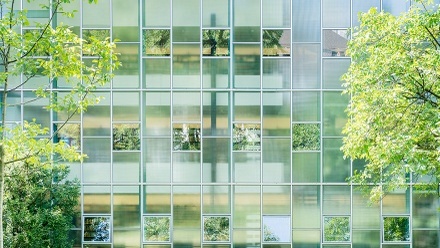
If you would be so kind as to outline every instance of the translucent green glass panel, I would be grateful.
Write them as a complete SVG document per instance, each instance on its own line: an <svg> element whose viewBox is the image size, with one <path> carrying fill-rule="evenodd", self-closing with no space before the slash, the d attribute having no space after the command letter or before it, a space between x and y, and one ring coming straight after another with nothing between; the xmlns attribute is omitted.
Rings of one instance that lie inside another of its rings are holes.
<svg viewBox="0 0 440 248"><path fill-rule="evenodd" d="M118 43L117 48L115 49L117 53L121 53L118 56L119 61L124 65L120 67L114 72L113 83L113 88L139 88L140 83L139 82L140 78L139 71L140 73L139 52L139 44L133 43Z"/></svg>
<svg viewBox="0 0 440 248"><path fill-rule="evenodd" d="M114 152L113 155L113 183L135 183L140 182L140 154L132 152L128 153L124 152Z"/></svg>
<svg viewBox="0 0 440 248"><path fill-rule="evenodd" d="M216 58L212 59L208 58L204 58L202 63L202 70L203 70L202 74L203 88L228 88L230 80L230 59Z"/></svg>
<svg viewBox="0 0 440 248"><path fill-rule="evenodd" d="M110 137L106 138L84 138L83 141L83 153L88 155L86 159L85 157L85 162L90 163L110 162L112 146L111 142ZM107 167L107 165L103 165L101 166Z"/></svg>
<svg viewBox="0 0 440 248"><path fill-rule="evenodd" d="M437 230L413 230L412 233L413 247L427 248L434 247L438 247L439 245L439 234Z"/></svg>
<svg viewBox="0 0 440 248"><path fill-rule="evenodd" d="M201 203L201 196L200 187L196 186L173 186L173 227L176 229L199 229L201 224L201 211L200 207ZM198 230L198 237L200 237L200 230ZM173 240L176 241L176 239Z"/></svg>
<svg viewBox="0 0 440 248"><path fill-rule="evenodd" d="M83 136L106 136L110 137L111 133L110 114L110 93L96 93L96 97L101 97L102 99L98 105L90 106L88 107L86 112L83 113Z"/></svg>
<svg viewBox="0 0 440 248"><path fill-rule="evenodd" d="M323 135L327 136L334 135L341 135L343 127L344 127L347 120L347 117L345 111L347 107L349 101L349 97L345 94L341 96L341 92L323 92Z"/></svg>
<svg viewBox="0 0 440 248"><path fill-rule="evenodd" d="M195 153L191 152L192 153L173 153L173 162L172 166L173 170L173 182L178 183L199 183L201 180L200 176L201 174L201 158L199 152Z"/></svg>
<svg viewBox="0 0 440 248"><path fill-rule="evenodd" d="M291 38L290 40L291 35L290 30L274 29L267 29L263 31L263 56L269 57L278 56L290 56Z"/></svg>
<svg viewBox="0 0 440 248"><path fill-rule="evenodd" d="M370 8L374 7L380 10L380 0L353 0L353 7L352 18L353 26L358 26L360 23L358 18L360 13L364 13L368 11Z"/></svg>
<svg viewBox="0 0 440 248"><path fill-rule="evenodd" d="M224 183L230 181L230 145L230 139L226 138L204 138L203 141L203 182L208 183Z"/></svg>
<svg viewBox="0 0 440 248"><path fill-rule="evenodd" d="M346 215L350 214L350 186L323 186L323 213L330 215Z"/></svg>
<svg viewBox="0 0 440 248"><path fill-rule="evenodd" d="M203 94L203 134L206 136L223 136L228 135L229 127L228 128L229 118L229 94L225 92L208 92Z"/></svg>
<svg viewBox="0 0 440 248"><path fill-rule="evenodd" d="M330 30L323 30L323 57L345 57L346 55L347 43L349 38L348 37L348 31L345 29L334 29Z"/></svg>
<svg viewBox="0 0 440 248"><path fill-rule="evenodd" d="M321 147L320 126L319 124L311 123L293 123L292 126L292 151L319 151Z"/></svg>
<svg viewBox="0 0 440 248"><path fill-rule="evenodd" d="M151 186L147 185L148 186L144 186L144 214L171 214L171 187L162 185L158 186L152 185Z"/></svg>
<svg viewBox="0 0 440 248"><path fill-rule="evenodd" d="M263 20L263 27L265 28L270 27L268 28L290 27L290 0L262 0Z"/></svg>
<svg viewBox="0 0 440 248"><path fill-rule="evenodd" d="M134 42L139 41L139 5L139 0L112 0L112 8L113 19L112 23L113 27L113 38L118 39L123 42Z"/></svg>
<svg viewBox="0 0 440 248"><path fill-rule="evenodd" d="M141 233L140 228L135 229L135 230L131 229L125 230L127 229L118 229L116 227L113 233L114 239L113 241L114 247L139 247L140 245Z"/></svg>
<svg viewBox="0 0 440 248"><path fill-rule="evenodd" d="M171 110L170 103L171 105L170 93L166 92L145 92L145 107L144 111L145 115L145 131L144 135L153 136L166 135L170 135L170 130Z"/></svg>
<svg viewBox="0 0 440 248"><path fill-rule="evenodd" d="M203 186L203 214L230 214L231 212L230 194L231 194L230 186L206 185L208 186Z"/></svg>
<svg viewBox="0 0 440 248"><path fill-rule="evenodd" d="M341 216L327 216L329 217L324 217L323 230L324 234L323 236L324 242L349 242L351 239L350 225L350 221L349 217ZM347 248L351 247L347 246ZM340 247L342 246L337 246Z"/></svg>
<svg viewBox="0 0 440 248"><path fill-rule="evenodd" d="M185 248L189 246L192 247L201 247L200 236L200 235L202 231L199 226L197 229L189 228L175 228L173 231L173 248Z"/></svg>
<svg viewBox="0 0 440 248"><path fill-rule="evenodd" d="M234 193L233 222L234 228L260 228L260 186L234 186Z"/></svg>
<svg viewBox="0 0 440 248"><path fill-rule="evenodd" d="M171 23L171 1L155 0L143 0L143 8L144 6L143 15L143 25L146 27L169 27Z"/></svg>
<svg viewBox="0 0 440 248"><path fill-rule="evenodd" d="M348 71L348 68L350 64L350 59L323 59L323 88L328 89L343 89L342 85L343 81L341 80L341 76Z"/></svg>
<svg viewBox="0 0 440 248"><path fill-rule="evenodd" d="M83 0L82 9L83 24L83 28L99 28L103 27L108 28L110 27L110 1L99 1L96 3L92 4L88 4L88 0ZM99 15L96 14L99 13Z"/></svg>
<svg viewBox="0 0 440 248"><path fill-rule="evenodd" d="M299 183L303 182L307 183L318 182L320 181L320 153L314 152L294 152L292 155L292 181L295 183Z"/></svg>
<svg viewBox="0 0 440 248"><path fill-rule="evenodd" d="M290 242L291 238L291 223L290 216L263 216L263 242Z"/></svg>
<svg viewBox="0 0 440 248"><path fill-rule="evenodd" d="M410 235L411 237L410 231L410 221L409 217L399 216L386 216L388 217L383 217L383 238L384 242L401 242L410 241Z"/></svg>
<svg viewBox="0 0 440 248"><path fill-rule="evenodd" d="M145 242L158 241L165 242L170 241L170 217L158 216L144 216L143 219L143 233L144 231L143 240Z"/></svg>
<svg viewBox="0 0 440 248"><path fill-rule="evenodd" d="M69 26L70 26L72 31L79 35L81 17L82 16L77 13L73 16L75 17L70 18L66 16L61 13L57 13L56 19L57 25L59 25L63 24ZM80 5L81 1L73 1L75 2L71 2L68 4L63 5L63 8L64 12L71 12L80 10Z"/></svg>
<svg viewBox="0 0 440 248"><path fill-rule="evenodd" d="M203 56L230 56L229 46L230 48L230 31L226 29L206 29L202 31L202 40L203 50L202 52Z"/></svg>
<svg viewBox="0 0 440 248"><path fill-rule="evenodd" d="M146 88L170 88L171 82L171 66L170 59L143 59L144 71L144 79L143 81Z"/></svg>
<svg viewBox="0 0 440 248"><path fill-rule="evenodd" d="M352 234L353 238L353 248L370 247L380 247L380 230L353 230ZM370 218L372 217L371 215Z"/></svg>
<svg viewBox="0 0 440 248"><path fill-rule="evenodd" d="M44 107L48 105L49 101L47 98L40 98L35 95L35 93L31 92L23 92L23 102L26 103L23 107L23 120L30 122L32 122L34 118L35 122L39 124L43 127L49 127L50 125L50 112L44 108Z"/></svg>
<svg viewBox="0 0 440 248"><path fill-rule="evenodd" d="M235 88L260 88L260 45L256 44L236 44L234 47L234 55L235 53L234 62L234 78L233 80Z"/></svg>
<svg viewBox="0 0 440 248"><path fill-rule="evenodd" d="M83 163L83 182L86 183L109 183L111 178L110 177L111 166L110 165L110 161L106 162L86 162L90 160L86 159L84 160L87 161Z"/></svg>
<svg viewBox="0 0 440 248"><path fill-rule="evenodd" d="M260 4L260 0L244 0L240 1L234 1L234 42L259 42L261 38L260 37L260 21L261 23L260 15L261 11Z"/></svg>
<svg viewBox="0 0 440 248"><path fill-rule="evenodd" d="M320 121L320 106L321 98L319 92L303 92L292 92L292 121Z"/></svg>
<svg viewBox="0 0 440 248"><path fill-rule="evenodd" d="M382 6L383 10L383 11L388 12L394 15L399 15L403 12L407 11L409 9L410 3L411 2L406 2L404 3L398 0L383 0Z"/></svg>
<svg viewBox="0 0 440 248"><path fill-rule="evenodd" d="M294 230L293 233L293 243L295 247L304 248L316 248L320 247L321 233L319 229L318 230L308 229L303 229L299 230Z"/></svg>
<svg viewBox="0 0 440 248"><path fill-rule="evenodd" d="M171 161L170 157L171 149L171 142L170 138L160 138L155 139L144 139L145 144L144 149L144 159L145 163L144 176L144 180L148 183L166 183L171 181Z"/></svg>
<svg viewBox="0 0 440 248"><path fill-rule="evenodd" d="M143 248L171 248L171 245L164 244L166 245L160 244L145 244L144 243Z"/></svg>
<svg viewBox="0 0 440 248"><path fill-rule="evenodd" d="M139 204L140 197L139 186L113 186L113 225L115 229L126 228L135 228L140 229L140 220L139 216L140 208L140 202Z"/></svg>
<svg viewBox="0 0 440 248"><path fill-rule="evenodd" d="M409 189L405 190L401 189L403 190L397 190L394 192L389 193L383 198L382 202L383 214L409 214L410 208L410 200Z"/></svg>
<svg viewBox="0 0 440 248"><path fill-rule="evenodd" d="M174 92L173 95L173 121L200 121L201 117L200 116L201 111L200 109L201 97L200 93L196 92Z"/></svg>
<svg viewBox="0 0 440 248"><path fill-rule="evenodd" d="M358 187L354 187L353 190L353 220L352 218L353 224L353 229L380 229L380 219L375 217L380 215L380 205L377 203L372 203L369 199L368 195L363 194Z"/></svg>
<svg viewBox="0 0 440 248"><path fill-rule="evenodd" d="M263 196L262 200L263 214L272 215L290 215L291 205L291 197L290 186L263 186ZM289 218L289 230L290 228L290 216Z"/></svg>
<svg viewBox="0 0 440 248"><path fill-rule="evenodd" d="M113 124L113 150L120 151L135 151L140 150L140 131L139 124L133 124L119 123L117 124Z"/></svg>
<svg viewBox="0 0 440 248"><path fill-rule="evenodd" d="M306 229L317 228L319 229L321 226L321 212L320 207L321 197L320 186L292 186L292 213L293 211L292 219L293 229L300 228Z"/></svg>
<svg viewBox="0 0 440 248"><path fill-rule="evenodd" d="M438 229L439 225L438 216L438 211L434 211L439 208L437 192L432 191L430 192L419 190L413 189L412 200L413 211L412 212L412 224L413 228L429 228Z"/></svg>
<svg viewBox="0 0 440 248"><path fill-rule="evenodd" d="M228 27L229 25L229 1L227 0L203 0L202 3L203 7L202 11L202 15L203 27Z"/></svg>
<svg viewBox="0 0 440 248"><path fill-rule="evenodd" d="M342 139L324 139L323 142L323 178L324 182L339 182L344 183L350 175L350 159L344 159L342 151L339 149L342 145Z"/></svg>
<svg viewBox="0 0 440 248"><path fill-rule="evenodd" d="M200 151L201 147L201 135L200 124L196 124L175 123L173 126L173 151Z"/></svg>
<svg viewBox="0 0 440 248"><path fill-rule="evenodd" d="M259 247L260 245L260 239L261 231L258 229L233 229L233 238L234 236L233 243L234 247L238 247L242 248L246 247L255 246Z"/></svg>
<svg viewBox="0 0 440 248"><path fill-rule="evenodd" d="M199 16L201 6L199 0L173 0L173 42L193 42L200 41L200 14Z"/></svg>
<svg viewBox="0 0 440 248"><path fill-rule="evenodd" d="M262 118L263 126L263 134L267 136L290 136L290 112L291 114L290 105L290 92L271 92L269 93L263 93L263 120Z"/></svg>
<svg viewBox="0 0 440 248"><path fill-rule="evenodd" d="M169 56L171 52L171 40L170 33L171 33L169 29L147 29L142 31L142 46L143 54L147 56Z"/></svg>
<svg viewBox="0 0 440 248"><path fill-rule="evenodd" d="M239 152L233 154L234 181L235 182L260 182L260 164L261 159L259 153L247 152Z"/></svg>
<svg viewBox="0 0 440 248"><path fill-rule="evenodd" d="M323 28L339 28L350 27L350 21L351 17L350 12L351 8L350 7L350 0L323 0Z"/></svg>
<svg viewBox="0 0 440 248"><path fill-rule="evenodd" d="M204 228L203 233L203 241L206 242L226 242L230 240L230 218L225 216L205 216L203 219L203 224Z"/></svg>
<svg viewBox="0 0 440 248"><path fill-rule="evenodd" d="M249 122L251 121L256 122L260 122L260 93L255 92L235 92L234 97L234 116L233 121L242 121Z"/></svg>
<svg viewBox="0 0 440 248"><path fill-rule="evenodd" d="M279 89L289 89L291 84L291 66L290 59L281 59L271 58L269 59L263 59L263 71L262 82L263 88L268 89L274 88Z"/></svg>
<svg viewBox="0 0 440 248"><path fill-rule="evenodd" d="M292 36L293 42L320 42L321 32L321 0L296 0L292 6Z"/></svg>
<svg viewBox="0 0 440 248"><path fill-rule="evenodd" d="M173 47L173 87L180 88L200 88L200 69L200 44L175 44Z"/></svg>
<svg viewBox="0 0 440 248"><path fill-rule="evenodd" d="M290 156L290 149L289 147L290 139L286 138L264 138L263 141L263 149L262 147L263 155L263 183L288 183L291 181L290 177L291 173L290 171L291 167Z"/></svg>
<svg viewBox="0 0 440 248"><path fill-rule="evenodd" d="M83 186L84 194L83 199L84 209L84 213L110 213L110 205L111 201L110 192L110 187L108 186Z"/></svg>
<svg viewBox="0 0 440 248"><path fill-rule="evenodd" d="M295 89L315 89L320 88L320 80L321 70L320 66L321 62L320 49L320 44L293 44L293 63L292 71L293 77L292 87Z"/></svg>

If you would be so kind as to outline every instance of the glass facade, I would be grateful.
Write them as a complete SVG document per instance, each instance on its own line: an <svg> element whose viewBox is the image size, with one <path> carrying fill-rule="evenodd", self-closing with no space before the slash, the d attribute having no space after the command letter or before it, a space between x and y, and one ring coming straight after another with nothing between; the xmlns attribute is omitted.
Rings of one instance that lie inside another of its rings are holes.
<svg viewBox="0 0 440 248"><path fill-rule="evenodd" d="M99 0L97 4L88 5L88 0L76 0L68 8L79 10L73 19L55 18L57 22L68 23L84 40L92 35L116 39L122 67L117 70L111 84L97 89L97 95L104 97L101 103L69 120L68 131L59 133L59 138L76 144L87 157L84 162L71 165L71 177L81 179L81 212L72 231L76 247L101 248L171 248L196 247L217 248L244 247L319 248L430 248L439 246L439 201L436 195L427 195L413 188L388 195L379 203L373 205L345 179L360 165L345 159L339 148L342 143L341 131L346 121L345 111L349 98L342 93L340 77L348 68L351 59L345 55L349 28L358 24L357 13L373 6L397 15L408 8L409 2L397 0ZM22 107L18 105L8 110L10 122L34 119L55 131L65 116L42 110L44 99ZM17 102L32 99L34 90L44 79L22 86L10 99ZM61 93L70 89L60 82L55 90ZM22 0L22 8L37 8ZM92 59L84 55L84 61Z"/></svg>

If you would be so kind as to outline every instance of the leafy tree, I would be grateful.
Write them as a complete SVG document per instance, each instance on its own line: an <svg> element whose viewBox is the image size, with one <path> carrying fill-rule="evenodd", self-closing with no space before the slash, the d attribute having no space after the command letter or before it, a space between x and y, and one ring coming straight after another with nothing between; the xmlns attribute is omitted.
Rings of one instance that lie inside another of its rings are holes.
<svg viewBox="0 0 440 248"><path fill-rule="evenodd" d="M440 161L439 157L440 137L440 86L438 82L440 75L439 37L440 9L431 7L429 1L421 0L407 12L397 16L371 9L366 13L360 15L361 24L353 30L352 39L349 43L347 52L353 59L348 71L343 77L346 89L345 93L352 97L347 109L348 121L344 130L343 151L346 156L356 160L365 161L366 165L360 171L356 171L350 181L364 185L376 185L368 190L371 200L378 200L386 193L405 186L411 173L414 179L430 178L433 187L440 178Z"/></svg>
<svg viewBox="0 0 440 248"><path fill-rule="evenodd" d="M350 241L350 227L349 218L347 217L325 217L324 220L324 241Z"/></svg>
<svg viewBox="0 0 440 248"><path fill-rule="evenodd" d="M294 124L292 127L292 146L293 150L319 150L320 148L320 125L318 124Z"/></svg>
<svg viewBox="0 0 440 248"><path fill-rule="evenodd" d="M384 241L410 241L410 237L409 218L407 217L385 217L384 220Z"/></svg>
<svg viewBox="0 0 440 248"><path fill-rule="evenodd" d="M116 55L113 51L115 46L108 38L104 40L89 36L86 42L72 32L68 26L56 23L54 18L63 15L68 17L74 14L64 10L64 5L69 4L72 0L47 0L46 4L41 4L41 13L47 13L47 18L40 18L41 23L35 23L27 18L27 10L17 9L17 0L0 0L0 88L0 98L0 227L0 247L50 247L66 247L64 240L67 236L63 234L70 226L73 212L78 196L78 184L64 180L69 170L62 163L78 161L84 157L77 153L76 146L68 146L59 137L63 128L74 115L86 110L89 105L99 103L99 98L93 95L93 91L97 86L106 84L111 78L111 72L119 65ZM47 98L48 103L44 108L55 113L62 113L63 122L57 124L56 131L50 133L49 127L43 126L34 120L22 123L9 123L9 109L14 106L8 97L27 84L41 78L40 87L34 92L36 98L19 105L25 105L41 98ZM56 89L58 80L64 81L70 88L62 93ZM87 64L83 62L82 55L89 56ZM89 0L91 4L97 0Z"/></svg>

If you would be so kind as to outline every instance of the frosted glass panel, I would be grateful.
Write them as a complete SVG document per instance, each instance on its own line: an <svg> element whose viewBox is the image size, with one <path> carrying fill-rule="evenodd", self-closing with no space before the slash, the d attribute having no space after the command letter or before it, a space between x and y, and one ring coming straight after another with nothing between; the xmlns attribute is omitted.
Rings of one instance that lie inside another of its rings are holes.
<svg viewBox="0 0 440 248"><path fill-rule="evenodd" d="M228 27L229 25L229 5L228 0L203 0L203 11L202 9L203 15L202 13L203 19L203 27Z"/></svg>
<svg viewBox="0 0 440 248"><path fill-rule="evenodd" d="M262 201L263 207L263 214L281 214L290 215L291 203L291 197L290 186L263 186L263 197Z"/></svg>
<svg viewBox="0 0 440 248"><path fill-rule="evenodd" d="M260 93L240 93L236 92L234 95L234 121L249 121L260 122Z"/></svg>
<svg viewBox="0 0 440 248"><path fill-rule="evenodd" d="M397 16L403 12L407 11L409 9L410 3L409 1L393 0L383 0L382 7L383 7L383 11L388 12L389 12L392 14Z"/></svg>
<svg viewBox="0 0 440 248"><path fill-rule="evenodd" d="M323 92L323 119L324 135L341 135L344 126L347 120L347 117L345 111L347 107L349 98L346 94L342 95L341 92Z"/></svg>
<svg viewBox="0 0 440 248"><path fill-rule="evenodd" d="M292 6L293 13L292 14L292 34L293 42L320 42L321 32L321 0L296 0Z"/></svg>
<svg viewBox="0 0 440 248"><path fill-rule="evenodd" d="M143 191L145 201L144 204L144 213L149 214L171 214L171 186L166 186L160 185L162 186L144 186Z"/></svg>
<svg viewBox="0 0 440 248"><path fill-rule="evenodd" d="M293 80L292 87L295 89L315 89L320 87L320 66L321 62L320 49L320 44L293 44L293 69L292 67Z"/></svg>
<svg viewBox="0 0 440 248"><path fill-rule="evenodd" d="M228 214L231 212L230 199L231 190L229 186L203 186L203 214Z"/></svg>
<svg viewBox="0 0 440 248"><path fill-rule="evenodd" d="M260 186L234 186L234 203L233 222L234 228L260 228L260 219L261 221L260 212Z"/></svg>
<svg viewBox="0 0 440 248"><path fill-rule="evenodd" d="M196 186L173 186L173 228L195 229L200 228L201 222L201 208L200 210L201 202L201 191L200 187ZM197 230L197 233L200 237L200 230Z"/></svg>
<svg viewBox="0 0 440 248"><path fill-rule="evenodd" d="M170 88L171 80L171 65L169 59L144 59L144 78L145 76L144 83L147 88Z"/></svg>
<svg viewBox="0 0 440 248"><path fill-rule="evenodd" d="M203 73L202 77L203 83L203 88L228 88L230 80L230 72L231 70L229 65L230 63L230 59L217 59L219 58L212 59L204 58L202 67Z"/></svg>
<svg viewBox="0 0 440 248"><path fill-rule="evenodd" d="M260 35L260 0L243 0L239 1L234 1L234 41L239 42L257 42L261 40Z"/></svg>
<svg viewBox="0 0 440 248"><path fill-rule="evenodd" d="M291 66L290 59L263 59L263 76L262 78L263 88L270 89L270 88L283 89L289 89L291 84Z"/></svg>
<svg viewBox="0 0 440 248"><path fill-rule="evenodd" d="M260 45L256 44L238 44L234 46L235 59L234 60L234 88L260 88Z"/></svg>
<svg viewBox="0 0 440 248"><path fill-rule="evenodd" d="M113 23L112 21L113 29L113 39L118 39L123 42L134 42L139 41L139 29L138 25L139 19L139 0L113 0L112 5Z"/></svg>
<svg viewBox="0 0 440 248"><path fill-rule="evenodd" d="M268 136L290 136L290 112L291 114L290 105L290 92L272 92L270 93L263 93L263 127L262 134Z"/></svg>
<svg viewBox="0 0 440 248"><path fill-rule="evenodd" d="M200 41L200 0L173 0L173 42L193 42Z"/></svg>
<svg viewBox="0 0 440 248"><path fill-rule="evenodd" d="M234 182L260 182L260 162L261 158L259 153L245 152L233 153Z"/></svg>
<svg viewBox="0 0 440 248"><path fill-rule="evenodd" d="M324 186L323 189L324 190L323 195L323 214L333 215L337 215L350 214L350 186Z"/></svg>
<svg viewBox="0 0 440 248"><path fill-rule="evenodd" d="M144 109L145 117L145 131L144 135L170 135L170 128L171 110L170 103L171 105L170 93L166 92L146 92L145 95L145 105Z"/></svg>
<svg viewBox="0 0 440 248"><path fill-rule="evenodd" d="M353 23L353 26L357 26L360 24L358 16L361 13L367 13L370 8L374 7L380 10L380 0L353 0L353 15L352 19Z"/></svg>
<svg viewBox="0 0 440 248"><path fill-rule="evenodd" d="M224 136L228 135L229 127L228 128L229 116L229 94L226 92L211 92L203 94L203 134L206 136Z"/></svg>
<svg viewBox="0 0 440 248"><path fill-rule="evenodd" d="M324 151L323 158L323 178L324 182L336 182L345 183L347 178L350 176L350 159L344 159L342 151L338 148L342 146L342 139L323 139L323 153Z"/></svg>
<svg viewBox="0 0 440 248"><path fill-rule="evenodd" d="M275 28L282 27L290 27L290 0L263 0L262 5L263 3L263 27L271 27L269 28L277 27Z"/></svg>
<svg viewBox="0 0 440 248"><path fill-rule="evenodd" d="M351 17L350 13L350 0L323 0L323 28L346 28L350 27L350 21Z"/></svg>
<svg viewBox="0 0 440 248"><path fill-rule="evenodd" d="M350 59L323 59L323 87L326 89L343 89L342 85L344 81L341 80L341 76L348 71L348 67L350 66Z"/></svg>
<svg viewBox="0 0 440 248"><path fill-rule="evenodd" d="M169 27L171 20L171 1L169 0L163 1L165 0L144 0L143 7L144 5L143 23L145 27Z"/></svg>
<svg viewBox="0 0 440 248"><path fill-rule="evenodd" d="M320 228L321 224L320 202L321 202L320 190L320 186L292 186L292 213L293 211L292 219L293 227L294 229L299 228Z"/></svg>
<svg viewBox="0 0 440 248"><path fill-rule="evenodd" d="M200 121L200 101L201 95L197 92L177 92L172 94L174 99L173 106L173 121Z"/></svg>
<svg viewBox="0 0 440 248"><path fill-rule="evenodd" d="M230 149L229 145L230 143L230 139L224 138L204 138L203 141L203 182L209 183L226 182L230 182L230 163L229 156Z"/></svg>
<svg viewBox="0 0 440 248"><path fill-rule="evenodd" d="M292 121L320 121L320 92L304 92L293 92L292 97Z"/></svg>
<svg viewBox="0 0 440 248"><path fill-rule="evenodd" d="M263 149L262 147L263 155L263 182L268 183L286 183L290 182L290 171L291 167L290 158L290 139L287 138L283 139L275 139L267 138L263 140Z"/></svg>
<svg viewBox="0 0 440 248"><path fill-rule="evenodd" d="M183 88L199 88L200 86L200 44L175 44L173 47L173 86Z"/></svg>
<svg viewBox="0 0 440 248"><path fill-rule="evenodd" d="M311 152L307 152L301 153L296 152L292 154L292 180L294 183L305 182L309 183L314 182L320 182L320 153Z"/></svg>
<svg viewBox="0 0 440 248"><path fill-rule="evenodd" d="M145 167L144 172L144 180L148 183L163 183L170 182L171 170L170 168L171 164L170 151L171 153L171 142L169 138L165 139L145 139L144 154Z"/></svg>

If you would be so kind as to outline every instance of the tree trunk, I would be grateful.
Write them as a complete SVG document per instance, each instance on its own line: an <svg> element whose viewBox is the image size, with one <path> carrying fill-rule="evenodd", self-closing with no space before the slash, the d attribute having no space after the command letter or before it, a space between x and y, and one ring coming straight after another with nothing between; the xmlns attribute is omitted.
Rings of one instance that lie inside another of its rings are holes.
<svg viewBox="0 0 440 248"><path fill-rule="evenodd" d="M5 159L3 144L0 144L0 248L3 248L3 239L4 235L3 228L3 209L4 189L4 157Z"/></svg>

